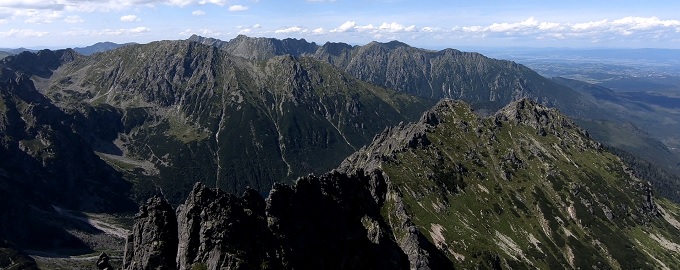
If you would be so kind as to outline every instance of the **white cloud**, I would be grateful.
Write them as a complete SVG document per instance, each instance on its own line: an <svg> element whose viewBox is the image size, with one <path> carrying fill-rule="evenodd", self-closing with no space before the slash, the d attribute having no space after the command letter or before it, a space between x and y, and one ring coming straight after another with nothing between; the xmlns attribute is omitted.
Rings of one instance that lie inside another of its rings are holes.
<svg viewBox="0 0 680 270"><path fill-rule="evenodd" d="M10 29L9 31L1 32L0 33L0 37L5 38L5 37L20 38L36 38L45 37L49 35L49 33L47 32L43 32L37 31L30 29Z"/></svg>
<svg viewBox="0 0 680 270"><path fill-rule="evenodd" d="M588 42L599 42L616 40L639 41L670 39L680 33L680 20L662 20L656 17L626 17L614 20L607 19L582 22L570 22L572 23L540 21L532 17L519 22L507 22L495 23L485 26L454 26L451 31L468 37L481 38L487 37L512 38L532 38L543 40L551 39L556 40L572 39ZM426 31L423 27L422 31Z"/></svg>
<svg viewBox="0 0 680 270"><path fill-rule="evenodd" d="M442 30L441 28L437 27L432 27L426 26L428 27L424 27L420 29L420 31L430 33L437 32L441 32Z"/></svg>
<svg viewBox="0 0 680 270"><path fill-rule="evenodd" d="M308 30L295 26L287 28L278 30L275 31L276 34L287 33L303 33L308 32Z"/></svg>
<svg viewBox="0 0 680 270"><path fill-rule="evenodd" d="M148 32L152 31L151 30L151 29L147 27L135 27L137 28L121 29L106 29L92 32L93 35L125 35L138 34Z"/></svg>
<svg viewBox="0 0 680 270"><path fill-rule="evenodd" d="M373 24L367 24L369 25L360 26L356 26L354 30L356 30L360 32L371 32L375 30L377 28L372 25Z"/></svg>
<svg viewBox="0 0 680 270"><path fill-rule="evenodd" d="M135 27L137 28L129 29L130 34L131 33L136 33L149 32L150 30L150 28L146 27Z"/></svg>
<svg viewBox="0 0 680 270"><path fill-rule="evenodd" d="M206 14L206 12L202 10L196 10L192 12L192 15L197 16L201 16Z"/></svg>
<svg viewBox="0 0 680 270"><path fill-rule="evenodd" d="M201 5L209 4L213 4L217 5L222 6L226 5L228 1L226 0L201 0L197 3Z"/></svg>
<svg viewBox="0 0 680 270"><path fill-rule="evenodd" d="M386 33L416 32L418 30L415 25L405 26L401 24L396 22L388 23L384 22L379 26L377 27L372 24L362 25L357 25L357 23L353 21L348 21L333 29L329 31L333 33L352 32L363 32L375 34L383 32Z"/></svg>
<svg viewBox="0 0 680 270"><path fill-rule="evenodd" d="M76 15L71 15L73 16L66 16L68 17L64 18L64 22L71 24L75 24L84 22L84 21L80 16Z"/></svg>
<svg viewBox="0 0 680 270"><path fill-rule="evenodd" d="M229 6L228 10L231 11L245 11L249 9L247 6L237 5L231 5L233 6Z"/></svg>
<svg viewBox="0 0 680 270"><path fill-rule="evenodd" d="M577 32L582 32L601 29L606 29L607 25L609 24L608 20L604 19L605 20L587 22L583 23L578 23L574 24L571 28L572 31Z"/></svg>
<svg viewBox="0 0 680 270"><path fill-rule="evenodd" d="M661 27L665 28L676 27L680 27L680 20L661 20L656 17L647 17L649 18L641 17L626 17L621 19L613 21L612 24L618 26L628 27L635 30L647 30Z"/></svg>
<svg viewBox="0 0 680 270"><path fill-rule="evenodd" d="M125 22L138 22L142 20L135 15L126 15L121 17L120 16L120 21Z"/></svg>
<svg viewBox="0 0 680 270"><path fill-rule="evenodd" d="M228 0L108 0L104 1L100 0L0 0L0 9L10 10L13 12L20 10L42 10L65 11L87 12L102 11L121 10L134 7L154 7L160 5L176 6L183 7L191 5L206 5L211 4L221 6L227 5Z"/></svg>
<svg viewBox="0 0 680 270"><path fill-rule="evenodd" d="M495 23L486 28L489 29L487 30L494 32L501 32L516 31L526 29L534 28L538 26L539 24L537 20L533 17L531 17L526 20L521 22L515 23Z"/></svg>
<svg viewBox="0 0 680 270"><path fill-rule="evenodd" d="M390 33L399 32L412 32L416 30L415 24L407 27L395 22L392 23L384 23L380 25L378 29L381 31L392 32Z"/></svg>
<svg viewBox="0 0 680 270"><path fill-rule="evenodd" d="M64 12L60 11L38 10L30 10L23 12L18 12L17 16L18 15L22 15L28 18L24 21L27 23L48 24L60 20L63 16Z"/></svg>
<svg viewBox="0 0 680 270"><path fill-rule="evenodd" d="M352 21L347 21L338 27L334 29L333 29L329 32L347 32L354 31L356 26L356 22Z"/></svg>
<svg viewBox="0 0 680 270"><path fill-rule="evenodd" d="M319 35L324 34L326 33L324 28L320 27L322 28L317 28L312 30L312 33L315 34Z"/></svg>
<svg viewBox="0 0 680 270"><path fill-rule="evenodd" d="M251 27L253 28L261 28L263 27L259 24L256 24Z"/></svg>
<svg viewBox="0 0 680 270"><path fill-rule="evenodd" d="M44 0L0 0L0 8L19 9L26 9L49 10L62 10L67 6L63 3L59 3L64 1Z"/></svg>

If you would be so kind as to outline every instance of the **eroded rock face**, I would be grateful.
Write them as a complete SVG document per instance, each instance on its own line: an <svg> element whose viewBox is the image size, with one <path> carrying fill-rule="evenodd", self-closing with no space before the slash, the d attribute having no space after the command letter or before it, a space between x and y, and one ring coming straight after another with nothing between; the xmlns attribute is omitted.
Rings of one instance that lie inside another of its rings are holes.
<svg viewBox="0 0 680 270"><path fill-rule="evenodd" d="M211 189L202 184L198 183L194 187L185 203L179 207L177 211L179 227L179 243L177 261L179 269L191 269L195 266L204 265L211 269L255 269L273 267L276 251L272 236L267 229L264 213L264 199L255 191L249 188L241 198L217 189Z"/></svg>
<svg viewBox="0 0 680 270"><path fill-rule="evenodd" d="M294 186L276 184L266 200L253 190L248 190L240 197L197 183L185 203L176 210L179 227L175 235L171 234L175 225L169 218L174 217L165 201L159 198L154 198L141 208L128 241L125 256L125 269L192 269L198 267L216 269L408 269L410 264L407 256L401 249L387 222L380 214L381 205L386 199L386 184L380 175L365 175L361 172L351 176L337 171L319 177L311 176L300 178ZM173 241L179 240L174 251L170 251Z"/></svg>
<svg viewBox="0 0 680 270"><path fill-rule="evenodd" d="M135 223L133 227L132 232L128 237L124 255L124 264L123 269L131 270L144 269L176 269L175 259L177 252L178 240L176 215L171 205L164 199L160 197L153 197L147 201L145 205L141 206L139 212L135 217Z"/></svg>
<svg viewBox="0 0 680 270"><path fill-rule="evenodd" d="M617 157L607 153L567 118L530 100L514 102L494 116L481 118L462 102L443 100L424 115L418 123L393 127L376 136L373 142L345 160L339 168L321 176L300 177L293 186L275 184L266 200L250 189L241 198L197 183L186 201L177 211L179 245L176 262L179 269L407 269L538 268L542 269L603 267L608 268L642 268L677 264L675 251L661 252L657 260L647 257L648 250L662 250L658 239L679 242L678 230L659 217L663 207L655 203L648 184L631 176ZM639 229L643 226L650 234L627 235L622 231ZM620 246L636 246L621 251Z"/></svg>

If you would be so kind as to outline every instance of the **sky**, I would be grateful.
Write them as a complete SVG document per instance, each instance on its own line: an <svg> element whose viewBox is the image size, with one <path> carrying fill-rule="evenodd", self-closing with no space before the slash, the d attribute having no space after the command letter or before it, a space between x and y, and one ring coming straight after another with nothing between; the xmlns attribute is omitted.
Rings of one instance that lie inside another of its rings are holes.
<svg viewBox="0 0 680 270"><path fill-rule="evenodd" d="M656 48L680 48L680 1L674 0L617 1L585 0L558 1L510 0L408 1L402 0L134 0L0 0L0 48L52 48L81 47L104 41L147 43L151 41L185 39L194 34L228 41L240 34L254 37L301 38L322 44L329 41L361 45L374 41L384 42L397 40L416 46L433 49L471 47Z"/></svg>

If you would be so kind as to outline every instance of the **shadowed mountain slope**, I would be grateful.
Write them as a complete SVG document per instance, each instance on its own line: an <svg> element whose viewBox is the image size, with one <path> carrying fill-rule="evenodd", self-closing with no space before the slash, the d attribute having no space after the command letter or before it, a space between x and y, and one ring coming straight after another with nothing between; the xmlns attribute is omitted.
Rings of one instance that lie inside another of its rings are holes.
<svg viewBox="0 0 680 270"><path fill-rule="evenodd" d="M274 182L289 180L310 173L320 173L338 165L342 159L360 147L386 126L413 119L433 103L426 100L398 93L363 82L324 63L308 58L277 56L262 62L254 63L209 46L187 41L164 41L141 45L131 45L89 57L75 56L68 61L56 62L61 58L54 56L43 63L39 58L31 61L35 67L16 68L15 72L5 72L9 76L23 72L33 76L37 89L66 112L94 117L93 121L73 123L74 128L89 141L100 157L127 175L127 179L135 183L137 197L146 197L160 187L172 201L185 197L195 182L199 181L234 192L240 191L249 186L266 192ZM12 59L7 59L7 66L12 66Z"/></svg>

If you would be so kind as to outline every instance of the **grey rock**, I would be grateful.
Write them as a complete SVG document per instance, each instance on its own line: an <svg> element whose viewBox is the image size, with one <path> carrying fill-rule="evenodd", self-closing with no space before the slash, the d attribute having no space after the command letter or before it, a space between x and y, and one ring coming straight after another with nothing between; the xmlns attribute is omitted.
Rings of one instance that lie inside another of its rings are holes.
<svg viewBox="0 0 680 270"><path fill-rule="evenodd" d="M131 233L127 239L124 255L123 269L129 270L154 269L177 269L175 260L178 245L177 222L175 212L169 203L161 197L153 197L147 201L145 205L140 206L139 212L135 217L135 222Z"/></svg>
<svg viewBox="0 0 680 270"><path fill-rule="evenodd" d="M97 268L100 270L112 270L114 269L109 262L110 258L105 252L102 252L99 257L96 263Z"/></svg>

